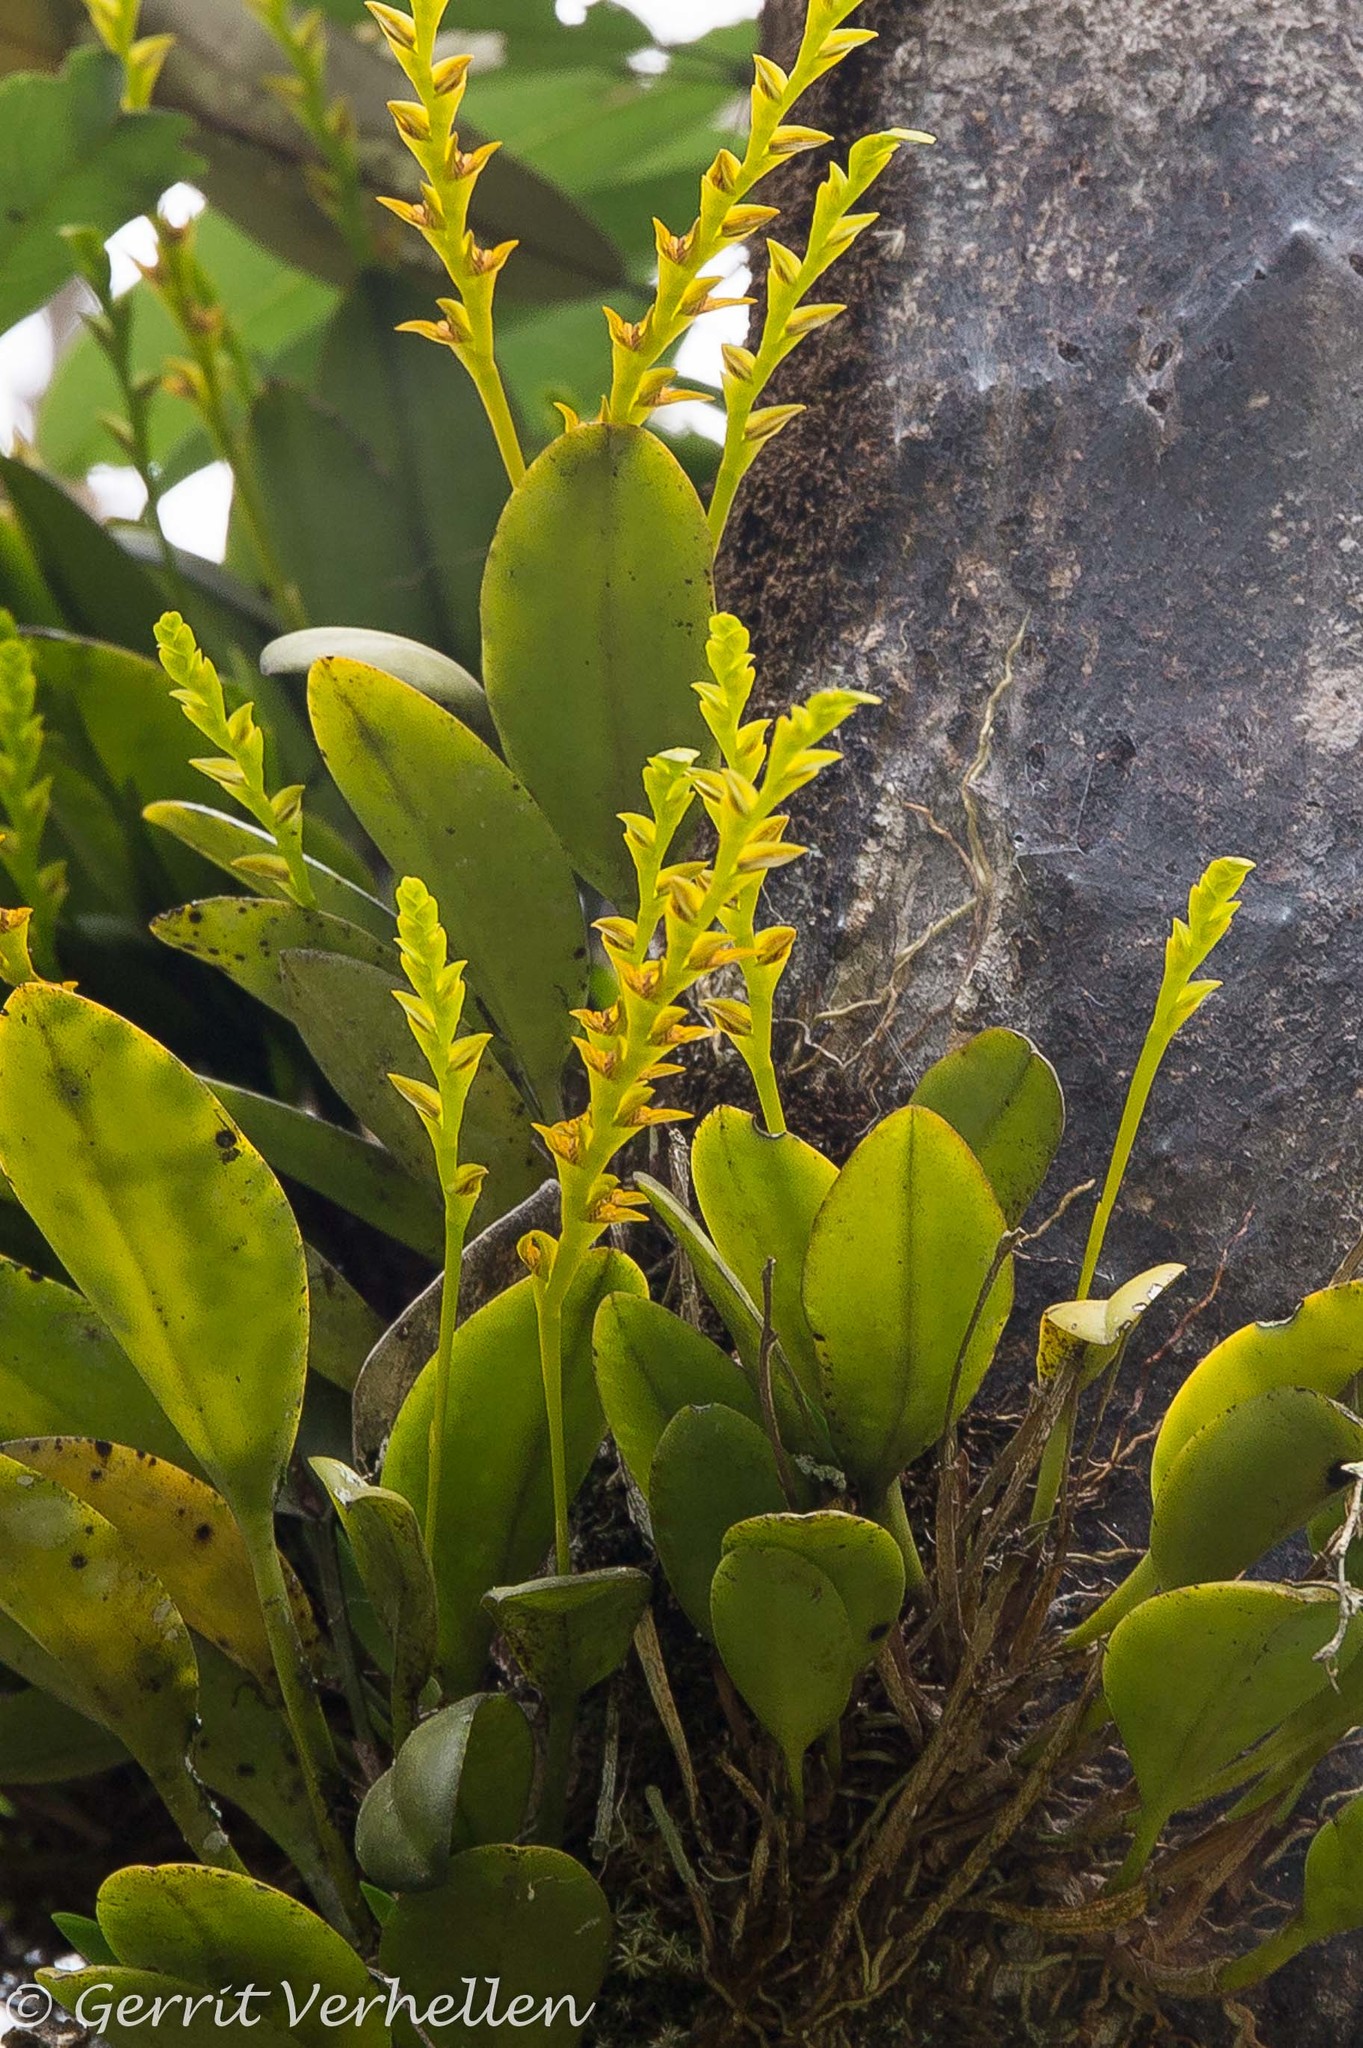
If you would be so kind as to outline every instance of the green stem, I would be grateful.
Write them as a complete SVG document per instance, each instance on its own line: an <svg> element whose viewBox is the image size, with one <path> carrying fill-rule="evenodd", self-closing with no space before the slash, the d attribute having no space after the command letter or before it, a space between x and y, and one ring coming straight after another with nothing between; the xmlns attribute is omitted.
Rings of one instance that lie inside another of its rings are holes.
<svg viewBox="0 0 1363 2048"><path fill-rule="evenodd" d="M1053 1518L1067 1471L1072 1448L1075 1419L1075 1410L1072 1403L1066 1406L1057 1417L1045 1444L1038 1472L1030 1525L1035 1529L1048 1525Z"/></svg>
<svg viewBox="0 0 1363 2048"><path fill-rule="evenodd" d="M548 1847L561 1847L566 1824L567 1801L573 1742L579 1701L575 1695L548 1702L544 1774L535 1830L536 1841Z"/></svg>
<svg viewBox="0 0 1363 2048"><path fill-rule="evenodd" d="M274 1536L272 1517L267 1510L262 1516L240 1520L241 1532L246 1546L286 1716L293 1737L308 1803L329 1873L335 1885L343 1932L351 1939L361 1937L367 1923L367 1913L352 1864L330 1812L324 1787L339 1775L335 1751L299 1633Z"/></svg>
<svg viewBox="0 0 1363 2048"><path fill-rule="evenodd" d="M490 349L485 355L466 350L462 358L483 404L511 485L517 487L526 475L526 464L502 379Z"/></svg>
<svg viewBox="0 0 1363 2048"><path fill-rule="evenodd" d="M467 1217L453 1214L450 1202L446 1204L443 1283L435 1368L435 1395L428 1450L428 1481L425 1514L425 1537L428 1553L433 1557L439 1522L439 1504L442 1482L445 1443L448 1431L453 1341L457 1322L462 1259Z"/></svg>
<svg viewBox="0 0 1363 2048"><path fill-rule="evenodd" d="M1303 1927L1299 1916L1295 1916L1284 1927L1253 1950L1224 1966L1217 1974L1217 1988L1224 1992L1240 1991L1256 1985L1294 1957L1310 1943L1310 1936Z"/></svg>
<svg viewBox="0 0 1363 2048"><path fill-rule="evenodd" d="M1072 1631L1066 1639L1066 1648L1073 1650L1082 1649L1109 1633L1124 1616L1159 1591L1152 1562L1148 1552L1136 1564L1128 1575L1087 1619Z"/></svg>
<svg viewBox="0 0 1363 2048"><path fill-rule="evenodd" d="M544 1289L537 1287L535 1293L542 1377L550 1442L555 1528L556 1570L561 1577L571 1573L565 1435L562 1396L562 1299L568 1285L560 1286L560 1273L565 1266L577 1264L564 1256L565 1247L561 1243L552 1276Z"/></svg>
<svg viewBox="0 0 1363 2048"><path fill-rule="evenodd" d="M893 1536L903 1555L906 1575L906 1590L910 1598L921 1600L929 1591L928 1579L908 1520L900 1481L897 1477L891 1484L874 1519Z"/></svg>

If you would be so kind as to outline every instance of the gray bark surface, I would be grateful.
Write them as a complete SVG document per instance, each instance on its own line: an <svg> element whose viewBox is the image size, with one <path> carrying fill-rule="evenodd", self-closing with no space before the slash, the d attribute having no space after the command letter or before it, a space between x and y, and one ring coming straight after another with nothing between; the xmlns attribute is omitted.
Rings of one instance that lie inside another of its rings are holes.
<svg viewBox="0 0 1363 2048"><path fill-rule="evenodd" d="M1155 1340L1205 1291L1229 1246L1219 1297L1157 1374L1153 1411L1212 1338L1252 1316L1279 1317L1329 1276L1363 1219L1359 1038L1363 1007L1363 11L1343 0L1087 0L873 0L861 16L883 39L844 67L815 117L841 137L896 124L934 130L937 149L906 151L881 191L882 218L837 277L849 316L796 355L781 395L812 402L751 480L730 534L723 595L752 627L770 705L833 681L874 690L884 705L855 722L846 767L800 798L798 836L819 848L777 899L804 931L787 992L800 1128L838 1145L898 1101L951 1032L1002 1020L1030 1031L1061 1071L1071 1118L1053 1192L1101 1170L1157 987L1167 922L1210 857L1239 852L1259 863L1234 930L1211 965L1226 981L1169 1056L1103 1267L1113 1284L1161 1258L1186 1259L1191 1271ZM1265 2042L1324 2048L1363 2042L1363 1957L1352 1943L1276 1979L1263 2005ZM1023 1306L1070 1293L1088 1208L1031 1265ZM964 782L978 819L980 890L919 805L970 850ZM798 0L773 0L769 47L788 58ZM1027 630L983 751L980 732L1023 619ZM933 922L975 895L977 907L915 952Z"/></svg>

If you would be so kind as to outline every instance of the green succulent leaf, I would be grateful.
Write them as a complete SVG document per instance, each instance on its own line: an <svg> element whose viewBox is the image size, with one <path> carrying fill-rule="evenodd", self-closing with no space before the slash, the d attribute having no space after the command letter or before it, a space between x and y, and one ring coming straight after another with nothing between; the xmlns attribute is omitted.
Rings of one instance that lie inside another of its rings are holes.
<svg viewBox="0 0 1363 2048"><path fill-rule="evenodd" d="M519 1582L540 1564L554 1536L549 1437L540 1372L533 1284L527 1278L476 1311L454 1331L444 1480L432 1552L440 1607L442 1678L448 1691L461 1694L478 1684L493 1627L480 1602L492 1586ZM604 1423L592 1371L590 1330L603 1296L618 1291L646 1294L644 1275L623 1253L590 1252L563 1306L563 1382L569 1488L576 1492L602 1439ZM411 1389L394 1423L383 1468L383 1483L408 1498L424 1524L428 1470L428 1439L436 1392L433 1360Z"/></svg>
<svg viewBox="0 0 1363 2048"><path fill-rule="evenodd" d="M351 1547L358 1573L393 1650L393 1699L400 1704L410 1727L422 1693L436 1666L438 1650L436 1589L419 1524L409 1502L391 1489L371 1486L340 1460L314 1456L310 1465L331 1499Z"/></svg>
<svg viewBox="0 0 1363 2048"><path fill-rule="evenodd" d="M696 1131L691 1154L691 1171L698 1203L714 1245L756 1305L763 1301L763 1272L768 1260L774 1261L772 1280L772 1323L784 1355L816 1415L822 1407L822 1389L819 1362L802 1295L804 1266L814 1219L837 1177L837 1167L817 1150L789 1132L774 1138L760 1128L751 1113L725 1105L709 1113Z"/></svg>
<svg viewBox="0 0 1363 2048"><path fill-rule="evenodd" d="M337 656L383 673L413 687L457 717L491 747L500 744L481 684L459 663L438 649L396 634L365 627L319 626L283 635L268 644L259 656L262 674L307 674L316 661Z"/></svg>
<svg viewBox="0 0 1363 2048"><path fill-rule="evenodd" d="M1157 1497L1167 1471L1191 1436L1220 1413L1272 1387L1305 1386L1336 1400L1358 1372L1363 1352L1363 1281L1353 1281L1308 1295L1291 1317L1281 1322L1249 1324L1213 1348L1190 1373L1169 1405L1152 1454L1152 1490Z"/></svg>
<svg viewBox="0 0 1363 2048"><path fill-rule="evenodd" d="M571 1030L568 1012L586 997L587 951L581 911L569 863L551 826L502 760L471 730L413 687L364 664L336 657L317 662L309 680L309 703L315 732L327 766L355 813L398 875L419 876L439 901L454 953L468 958L470 985L519 1057L542 1106L556 1105Z"/></svg>
<svg viewBox="0 0 1363 2048"><path fill-rule="evenodd" d="M994 1028L981 1031L931 1065L912 1092L911 1104L937 1112L965 1139L986 1173L1009 1228L1016 1227L1041 1187L1060 1142L1064 1127L1064 1099L1053 1067L1027 1038L1010 1029Z"/></svg>
<svg viewBox="0 0 1363 2048"><path fill-rule="evenodd" d="M70 1288L6 1259L0 1259L0 1436L82 1435L129 1443L179 1464L190 1456L121 1348L81 1296Z"/></svg>
<svg viewBox="0 0 1363 2048"><path fill-rule="evenodd" d="M635 1173L634 1183L646 1196L653 1211L687 1257L699 1285L728 1330L742 1364L751 1374L756 1372L761 1347L762 1317L755 1303L699 1223L669 1189L644 1172Z"/></svg>
<svg viewBox="0 0 1363 2048"><path fill-rule="evenodd" d="M281 963L284 953L306 949L359 961L383 973L394 972L393 934L381 938L357 924L326 912L289 902L245 896L222 896L200 900L163 913L151 921L152 934L164 944L221 971L233 982L276 1013L290 1018L290 992L282 977Z"/></svg>
<svg viewBox="0 0 1363 2048"><path fill-rule="evenodd" d="M60 1671L59 1696L120 1740L145 1770L182 1824L203 1806L185 1762L194 1728L198 1681L191 1639L163 1584L142 1566L131 1546L109 1521L55 1482L0 1453L0 1608Z"/></svg>
<svg viewBox="0 0 1363 2048"><path fill-rule="evenodd" d="M831 1188L815 1220L805 1267L804 1300L822 1365L825 1405L834 1445L868 1501L879 1501L899 1472L938 1440L950 1419L967 1407L985 1375L1012 1304L1012 1266L1006 1260L991 1284L990 1271L1005 1231L1003 1214L981 1166L963 1139L934 1111L910 1106L884 1119L856 1148Z"/></svg>
<svg viewBox="0 0 1363 2048"><path fill-rule="evenodd" d="M161 1458L118 1444L84 1438L54 1437L7 1442L3 1454L58 1485L99 1512L117 1530L140 1565L163 1584L186 1623L272 1693L275 1687L274 1669L245 1545L226 1501L206 1483ZM286 1565L296 1617L305 1640L317 1644L317 1628L302 1587Z"/></svg>
<svg viewBox="0 0 1363 2048"><path fill-rule="evenodd" d="M623 1462L641 1493L646 1494L656 1446L670 1421L683 1407L724 1406L761 1425L761 1409L757 1392L743 1370L708 1337L658 1303L632 1295L608 1296L597 1313L593 1334L597 1386L611 1432Z"/></svg>
<svg viewBox="0 0 1363 2048"><path fill-rule="evenodd" d="M380 1884L398 1893L433 1889L447 1880L451 1856L472 1848L514 1839L524 1822L534 1774L534 1744L527 1718L515 1701L505 1694L472 1694L421 1721L402 1745L393 1766L369 1790L361 1808L356 1834L356 1852L362 1867Z"/></svg>
<svg viewBox="0 0 1363 2048"><path fill-rule="evenodd" d="M1208 1796L1219 1772L1330 1684L1324 1665L1315 1659L1335 1633L1339 1612L1337 1597L1327 1587L1253 1583L1192 1585L1147 1599L1116 1625L1102 1665L1104 1692L1131 1760L1142 1804L1121 1882L1135 1882L1167 1820Z"/></svg>
<svg viewBox="0 0 1363 2048"><path fill-rule="evenodd" d="M653 433L630 426L594 425L567 432L544 450L506 504L488 555L482 602L484 684L509 763L547 815L580 873L615 904L628 905L635 881L616 816L636 806L640 765L663 749L687 745L706 751L707 736L691 686L703 676L712 602L710 541L701 500L673 455Z"/></svg>
<svg viewBox="0 0 1363 2048"><path fill-rule="evenodd" d="M743 1414L721 1405L685 1406L674 1415L659 1438L648 1479L647 1494L656 1552L679 1603L698 1630L709 1638L712 1625L710 1588L723 1551L725 1536L734 1524L755 1516L779 1513L788 1506L773 1448L761 1428Z"/></svg>
<svg viewBox="0 0 1363 2048"><path fill-rule="evenodd" d="M247 819L234 817L197 802L160 800L146 804L143 818L239 881L238 861L255 859L272 852L272 843L265 831ZM304 863L321 911L360 926L379 940L395 941L394 913L350 879L305 852ZM287 881L272 882L268 874L252 873L252 884L282 901L289 901Z"/></svg>
<svg viewBox="0 0 1363 2048"><path fill-rule="evenodd" d="M212 1081L213 1093L278 1175L317 1192L400 1243L429 1257L438 1255L443 1233L441 1206L433 1189L414 1180L385 1149L369 1138L326 1122L305 1110L226 1083ZM313 1317L326 1313L325 1304L314 1301Z"/></svg>
<svg viewBox="0 0 1363 2048"><path fill-rule="evenodd" d="M267 1515L295 1438L306 1370L308 1315L305 1260L297 1227L277 1181L201 1080L141 1031L98 1005L55 985L29 983L12 993L0 1024L0 1161L19 1198L136 1368L193 1455L240 1517Z"/></svg>
<svg viewBox="0 0 1363 2048"><path fill-rule="evenodd" d="M525 1675L550 1702L569 1704L619 1669L628 1654L634 1631L649 1601L652 1585L647 1573L631 1567L611 1567L595 1571L537 1578L516 1586L494 1587L482 1601Z"/></svg>
<svg viewBox="0 0 1363 2048"><path fill-rule="evenodd" d="M724 1539L724 1555L743 1549L781 1549L815 1564L835 1586L846 1612L859 1667L873 1660L902 1608L905 1590L905 1561L896 1540L877 1524L838 1510L822 1510L806 1514L778 1513L755 1517L731 1526Z"/></svg>
<svg viewBox="0 0 1363 2048"><path fill-rule="evenodd" d="M1279 1386L1228 1409L1194 1432L1163 1476L1153 1504L1149 1553L1161 1589L1238 1576L1299 1529L1350 1482L1341 1466L1363 1459L1363 1423L1347 1409L1311 1389Z"/></svg>
<svg viewBox="0 0 1363 2048"><path fill-rule="evenodd" d="M724 1664L739 1693L782 1750L798 1805L801 1801L802 1759L809 1745L836 1726L847 1706L857 1665L859 1647L842 1598L830 1577L806 1556L785 1547L739 1545L722 1557L714 1576L712 1592L713 1635Z"/></svg>
<svg viewBox="0 0 1363 2048"><path fill-rule="evenodd" d="M184 1863L169 1863L154 1867L133 1865L112 1874L100 1888L96 1905L98 1923L121 1963L135 1970L157 1971L208 1987L253 1983L270 1994L252 2012L267 2024L282 2029L290 2016L284 1985L295 1987L298 2013L292 2025L302 2048L324 2048L334 2031L320 2017L326 1999L340 1996L351 2007L375 1997L376 1987L363 1961L340 1935L306 1905L244 1874ZM379 2005L358 2024L348 2021L347 2030L362 2048L385 2048L388 2038ZM320 1986L320 1997L309 2003L308 1992Z"/></svg>
<svg viewBox="0 0 1363 2048"><path fill-rule="evenodd" d="M126 1746L106 1728L49 1694L29 1685L21 1690L0 1695L0 1786L49 1784L95 1775L129 1761Z"/></svg>
<svg viewBox="0 0 1363 2048"><path fill-rule="evenodd" d="M437 2048L501 2040L499 2021L515 1996L527 2000L515 2017L536 2048L571 2048L581 2039L606 1971L613 1934L608 1904L596 1881L577 1861L556 1849L498 1844L471 1848L453 1859L446 1882L438 1889L401 1898L383 1929L379 1962L422 2006L456 1988L451 2022L425 2028ZM484 2025L489 1978L499 1978L504 1989L496 2018Z"/></svg>

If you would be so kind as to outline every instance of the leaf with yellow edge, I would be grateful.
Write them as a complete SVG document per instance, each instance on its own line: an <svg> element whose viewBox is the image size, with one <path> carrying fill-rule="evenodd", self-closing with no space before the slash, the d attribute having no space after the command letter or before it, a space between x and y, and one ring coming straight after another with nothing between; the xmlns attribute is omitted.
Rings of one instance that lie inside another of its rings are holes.
<svg viewBox="0 0 1363 2048"><path fill-rule="evenodd" d="M296 1223L275 1177L220 1107L208 1086L141 1030L88 999L50 984L29 984L11 994L0 1023L0 1161L21 1202L131 1361L198 1462L241 1517L266 1518L295 1438L306 1370L308 1311L304 1254Z"/></svg>
<svg viewBox="0 0 1363 2048"><path fill-rule="evenodd" d="M12 1441L3 1446L4 1454L94 1507L118 1530L141 1565L160 1579L187 1624L273 1693L274 1669L245 1545L226 1501L207 1484L154 1455L98 1439L55 1437ZM283 1566L304 1640L318 1644L317 1628L304 1591L289 1567Z"/></svg>
<svg viewBox="0 0 1363 2048"><path fill-rule="evenodd" d="M189 1770L187 1756L194 1728L198 1683L196 1662L188 1631L161 1582L144 1568L125 1539L103 1516L55 1482L0 1453L0 1608L60 1671L60 1696L121 1740L151 1778L186 1837L201 1855L222 1840L213 1814Z"/></svg>

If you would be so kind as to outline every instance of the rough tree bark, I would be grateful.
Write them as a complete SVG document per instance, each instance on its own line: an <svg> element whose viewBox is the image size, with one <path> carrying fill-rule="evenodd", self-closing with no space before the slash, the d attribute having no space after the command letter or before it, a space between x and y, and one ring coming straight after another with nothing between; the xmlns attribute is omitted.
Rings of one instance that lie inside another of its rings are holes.
<svg viewBox="0 0 1363 2048"><path fill-rule="evenodd" d="M844 1138L895 1100L952 1029L1006 1020L1032 1032L1060 1068L1071 1111L1056 1189L1099 1171L1149 1012L1168 918L1208 858L1233 851L1257 860L1241 917L1216 964L1228 983L1171 1056L1105 1265L1114 1280L1174 1255L1190 1263L1183 1304L1199 1298L1229 1246L1220 1295L1162 1371L1165 1394L1205 1342L1252 1315L1279 1316L1329 1276L1363 1219L1359 1041L1363 995L1363 19L1352 0L1084 0L871 0L862 16L883 40L840 72L820 118L844 138L867 127L926 126L941 138L934 152L907 151L838 289L855 310L796 359L789 395L813 400L750 486L728 546L724 596L753 626L772 703L823 681L852 682L882 697L800 827L822 852L792 887L804 933L791 1045L818 1046L802 1076L804 1125ZM1274 1981L1265 2038L1315 2048L1363 2041L1363 1955L1335 1949ZM1079 1218L1031 1269L1031 1300L1067 1290ZM918 806L969 845L964 780L979 817L980 890ZM769 44L787 57L801 0L771 0ZM979 904L918 951L917 940L972 893ZM1012 686L985 712L1025 618Z"/></svg>

